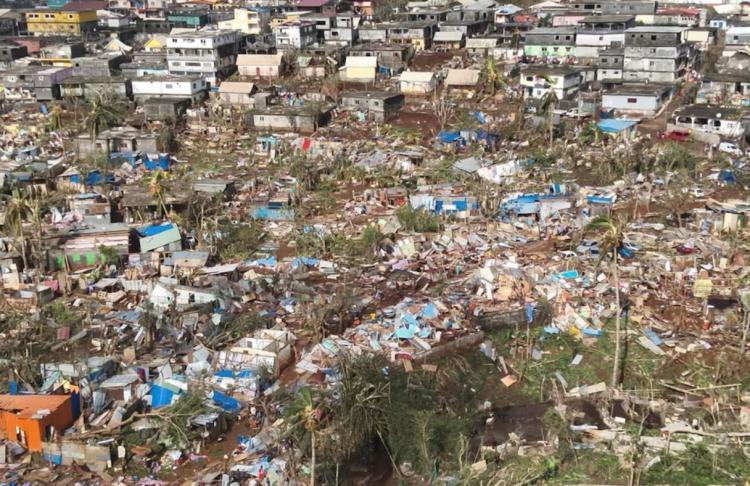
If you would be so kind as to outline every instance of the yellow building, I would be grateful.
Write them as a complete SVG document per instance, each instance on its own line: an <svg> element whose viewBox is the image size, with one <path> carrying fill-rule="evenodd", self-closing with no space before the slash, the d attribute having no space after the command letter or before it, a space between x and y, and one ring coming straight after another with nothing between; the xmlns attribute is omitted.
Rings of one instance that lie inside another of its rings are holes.
<svg viewBox="0 0 750 486"><path fill-rule="evenodd" d="M236 8L234 11L234 18L218 22L219 29L238 30L244 34L253 35L258 35L268 30L270 16L268 11L259 11L242 8Z"/></svg>
<svg viewBox="0 0 750 486"><path fill-rule="evenodd" d="M75 10L63 8L61 9L39 9L27 12L25 14L28 32L36 36L51 35L62 35L66 34L79 35L86 31L92 30L97 25L97 16L95 10Z"/></svg>

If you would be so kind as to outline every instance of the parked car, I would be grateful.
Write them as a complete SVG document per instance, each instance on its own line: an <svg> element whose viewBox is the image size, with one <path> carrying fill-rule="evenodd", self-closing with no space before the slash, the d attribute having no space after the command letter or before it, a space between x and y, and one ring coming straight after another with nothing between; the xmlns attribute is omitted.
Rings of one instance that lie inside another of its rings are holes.
<svg viewBox="0 0 750 486"><path fill-rule="evenodd" d="M657 133L657 138L663 140L667 140L680 142L684 142L690 140L690 135L688 132L674 131L663 131Z"/></svg>
<svg viewBox="0 0 750 486"><path fill-rule="evenodd" d="M569 110L564 113L564 116L571 118L581 119L590 117L592 113L583 112L579 112L578 108L574 108Z"/></svg>
<svg viewBox="0 0 750 486"><path fill-rule="evenodd" d="M740 157L744 155L743 151L739 147L736 143L730 142L721 142L718 146L718 151L737 157Z"/></svg>

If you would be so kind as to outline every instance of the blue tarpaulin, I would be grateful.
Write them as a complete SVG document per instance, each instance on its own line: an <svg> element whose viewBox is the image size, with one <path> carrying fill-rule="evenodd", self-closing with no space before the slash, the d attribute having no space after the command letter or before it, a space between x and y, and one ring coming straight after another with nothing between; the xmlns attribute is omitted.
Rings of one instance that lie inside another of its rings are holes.
<svg viewBox="0 0 750 486"><path fill-rule="evenodd" d="M614 198L610 196L599 196L593 195L591 196L587 196L587 202L589 203L600 204L608 204L610 205L614 203Z"/></svg>
<svg viewBox="0 0 750 486"><path fill-rule="evenodd" d="M718 181L721 182L729 184L733 184L737 182L735 176L733 172L729 170L721 170L718 176Z"/></svg>
<svg viewBox="0 0 750 486"><path fill-rule="evenodd" d="M241 409L239 401L220 392L214 390L212 397L213 402L224 410L233 413L238 413Z"/></svg>
<svg viewBox="0 0 750 486"><path fill-rule="evenodd" d="M294 219L295 215L295 210L290 208L281 208L259 207L251 210L250 215L253 219L277 221L290 221Z"/></svg>
<svg viewBox="0 0 750 486"><path fill-rule="evenodd" d="M637 122L631 120L617 119L602 119L597 124L598 128L603 132L608 133L619 133L629 129L636 125Z"/></svg>
<svg viewBox="0 0 750 486"><path fill-rule="evenodd" d="M170 390L164 387L154 384L151 388L151 408L156 409L162 407L171 405L173 399L174 393Z"/></svg>
<svg viewBox="0 0 750 486"><path fill-rule="evenodd" d="M438 134L439 140L444 143L453 143L461 139L461 136L459 132L453 132L443 131Z"/></svg>
<svg viewBox="0 0 750 486"><path fill-rule="evenodd" d="M137 230L141 237L148 237L157 235L161 233L172 229L174 224L169 223L165 223L167 224L147 226L140 228Z"/></svg>

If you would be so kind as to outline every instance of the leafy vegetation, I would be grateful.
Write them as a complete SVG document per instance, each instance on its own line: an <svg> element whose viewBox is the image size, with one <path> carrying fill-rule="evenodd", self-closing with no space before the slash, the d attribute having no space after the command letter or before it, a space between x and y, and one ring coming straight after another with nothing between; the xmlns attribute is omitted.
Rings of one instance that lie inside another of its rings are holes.
<svg viewBox="0 0 750 486"><path fill-rule="evenodd" d="M414 209L408 204L399 208L395 213L404 230L408 231L421 233L434 232L438 232L441 227L440 217L423 209Z"/></svg>
<svg viewBox="0 0 750 486"><path fill-rule="evenodd" d="M218 256L223 261L235 261L247 259L254 255L264 240L266 235L261 225L254 221L248 224L231 224L223 228L222 232L223 234L219 243Z"/></svg>

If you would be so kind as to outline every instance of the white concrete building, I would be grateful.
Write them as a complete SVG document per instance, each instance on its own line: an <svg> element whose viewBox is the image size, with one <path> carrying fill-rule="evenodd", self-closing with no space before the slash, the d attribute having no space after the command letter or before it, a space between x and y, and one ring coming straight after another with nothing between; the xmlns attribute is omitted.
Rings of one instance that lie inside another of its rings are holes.
<svg viewBox="0 0 750 486"><path fill-rule="evenodd" d="M138 102L151 98L190 98L193 102L197 102L201 100L206 96L207 84L203 78L198 76L148 76L135 78L131 82L131 86L134 99Z"/></svg>
<svg viewBox="0 0 750 486"><path fill-rule="evenodd" d="M613 109L619 114L652 116L658 113L671 97L673 88L670 86L650 84L625 84L603 93L601 105L603 109Z"/></svg>
<svg viewBox="0 0 750 486"><path fill-rule="evenodd" d="M317 35L315 23L306 21L292 21L273 26L272 30L275 36L277 49L284 50L299 49L313 45L317 39Z"/></svg>
<svg viewBox="0 0 750 486"><path fill-rule="evenodd" d="M167 38L167 56L168 70L171 75L200 75L212 84L232 73L235 67L239 41L239 33L234 30L216 30L212 31L195 31L170 34Z"/></svg>
<svg viewBox="0 0 750 486"><path fill-rule="evenodd" d="M571 99L578 93L582 80L582 75L580 71L569 67L560 67L538 66L531 65L521 71L520 83L523 88L525 98L530 98L541 99L550 91L550 87L554 90L558 100Z"/></svg>

